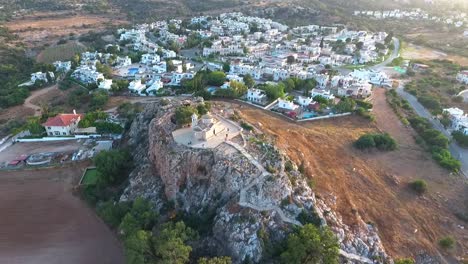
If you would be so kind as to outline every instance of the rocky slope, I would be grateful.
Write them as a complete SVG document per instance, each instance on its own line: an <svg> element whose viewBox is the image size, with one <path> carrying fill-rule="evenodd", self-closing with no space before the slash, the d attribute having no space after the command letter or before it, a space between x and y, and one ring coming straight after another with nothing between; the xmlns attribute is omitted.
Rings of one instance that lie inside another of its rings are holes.
<svg viewBox="0 0 468 264"><path fill-rule="evenodd" d="M376 231L372 226L363 222L360 226L350 228L343 223L340 216L330 209L330 199L317 199L303 176L284 154L273 145L259 132L243 134L212 149L195 149L175 143L171 133L177 128L173 121L175 108L183 104L198 104L202 99L183 100L179 99L165 99L146 106L145 110L134 120L128 135L128 143L132 150L137 166L130 176L130 182L120 200L133 199L138 196L149 198L162 214L173 205L180 212L195 216L202 222L213 219L207 222L210 229L202 243L198 246L200 250L221 255L231 255L235 263L239 263L247 258L258 263L271 252L271 246L284 239L294 225L299 225L298 215L316 216L322 224L328 224L336 234L341 244L341 255L344 261L355 263L378 263L388 260ZM219 102L212 111L227 118L234 116L230 111L223 111L223 105Z"/></svg>

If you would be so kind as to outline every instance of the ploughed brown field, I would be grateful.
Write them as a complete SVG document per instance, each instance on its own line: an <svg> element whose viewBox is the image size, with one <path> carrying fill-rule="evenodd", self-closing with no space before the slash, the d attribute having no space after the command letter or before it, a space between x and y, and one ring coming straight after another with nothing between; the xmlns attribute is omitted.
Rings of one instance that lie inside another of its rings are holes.
<svg viewBox="0 0 468 264"><path fill-rule="evenodd" d="M288 121L275 114L244 105L240 108L234 103L233 108L240 110L242 118L272 137L296 164L304 163L307 176L313 178L316 184L315 191L325 200L332 195L336 196L336 204L334 209L341 213L345 222L352 227L360 215L365 222L375 224L378 228L379 234L388 253L394 257L405 257L414 256L423 250L434 255L442 254L453 263L453 256L462 256L468 250L466 224L454 216L455 211L467 210L465 203L468 198L468 188L460 176L449 175L449 172L441 168L433 161L428 153L415 143L412 130L402 125L385 100L384 89L375 89L374 112L377 119L375 125L358 116L353 116L299 124ZM367 132L374 132L387 131L399 143L399 149L391 152L360 152L351 145L359 136ZM426 195L419 197L408 187L408 182L418 178L426 180L430 188ZM456 249L448 255L438 247L438 240L445 235L452 235L457 241ZM465 226L464 230L457 225Z"/></svg>
<svg viewBox="0 0 468 264"><path fill-rule="evenodd" d="M116 264L125 262L121 245L115 235L79 197L73 194L73 186L79 178L85 166L81 165L55 169L29 170L10 172L0 171L0 263L21 264Z"/></svg>

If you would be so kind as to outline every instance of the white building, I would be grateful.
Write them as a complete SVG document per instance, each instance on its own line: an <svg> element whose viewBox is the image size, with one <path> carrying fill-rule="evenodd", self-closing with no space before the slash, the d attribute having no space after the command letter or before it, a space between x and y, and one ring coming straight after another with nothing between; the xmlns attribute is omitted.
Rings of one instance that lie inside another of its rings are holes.
<svg viewBox="0 0 468 264"><path fill-rule="evenodd" d="M311 90L310 93L311 98L314 98L316 96L320 96L328 100L331 100L335 98L335 97L331 92L330 90L321 89L317 89L315 88Z"/></svg>
<svg viewBox="0 0 468 264"><path fill-rule="evenodd" d="M468 117L464 112L464 111L458 108L447 108L449 109L444 109L444 113L448 114L452 124L451 123L451 128L454 130L460 131L464 133L466 135L468 135Z"/></svg>
<svg viewBox="0 0 468 264"><path fill-rule="evenodd" d="M247 100L254 103L264 103L267 99L266 95L263 90L251 88L247 90Z"/></svg>
<svg viewBox="0 0 468 264"><path fill-rule="evenodd" d="M296 99L297 103L301 106L303 107L307 107L314 102L312 97L310 97L298 96Z"/></svg>
<svg viewBox="0 0 468 264"><path fill-rule="evenodd" d="M144 84L142 84L141 80L135 80L131 82L130 81L128 89L132 92L137 93L140 95L142 95L146 88L146 85Z"/></svg>
<svg viewBox="0 0 468 264"><path fill-rule="evenodd" d="M156 54L151 54L147 53L142 55L140 63L143 64L152 65L157 63L160 62L160 56Z"/></svg>
<svg viewBox="0 0 468 264"><path fill-rule="evenodd" d="M99 84L98 88L103 89L110 90L113 83L112 79L106 79L102 80Z"/></svg>
<svg viewBox="0 0 468 264"><path fill-rule="evenodd" d="M81 114L76 114L76 111L72 114L60 114L54 117L49 118L46 122L42 124L46 131L48 136L63 136L72 135L78 126L78 122L85 116Z"/></svg>
<svg viewBox="0 0 468 264"><path fill-rule="evenodd" d="M61 62L63 61L57 61L52 64L55 66L57 72L66 72L70 71L71 67L71 62L69 61Z"/></svg>
<svg viewBox="0 0 468 264"><path fill-rule="evenodd" d="M84 65L79 67L73 72L71 76L76 79L83 83L88 84L94 83L97 84L99 79L100 80L104 80L105 79L103 74L96 71L97 70L93 67L85 66Z"/></svg>
<svg viewBox="0 0 468 264"><path fill-rule="evenodd" d="M153 93L156 92L160 89L163 88L163 82L159 79L155 79L155 80L150 82L150 86L145 90L149 93Z"/></svg>
<svg viewBox="0 0 468 264"><path fill-rule="evenodd" d="M464 70L466 71L463 71L457 74L456 78L457 80L458 81L465 84L468 84L468 70Z"/></svg>
<svg viewBox="0 0 468 264"><path fill-rule="evenodd" d="M279 98L281 99L278 99L278 106L279 108L293 111L299 108L299 106L295 104L294 103L294 102L283 99Z"/></svg>

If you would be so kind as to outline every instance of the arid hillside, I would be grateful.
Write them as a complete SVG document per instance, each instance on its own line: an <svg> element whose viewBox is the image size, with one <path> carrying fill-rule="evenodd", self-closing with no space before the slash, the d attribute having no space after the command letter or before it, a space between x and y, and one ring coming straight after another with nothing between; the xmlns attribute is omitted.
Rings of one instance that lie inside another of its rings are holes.
<svg viewBox="0 0 468 264"><path fill-rule="evenodd" d="M454 213L467 209L465 203L468 197L468 189L461 177L453 176L433 162L430 156L414 142L412 131L401 124L385 101L384 90L377 90L374 102L375 107L374 112L377 119L376 124L370 124L358 116L299 124L292 123L270 113L243 105L240 111L243 118L275 139L278 146L287 152L291 159L298 164L304 164L307 175L315 180L317 194L344 216L345 222L351 226L360 218L370 224L377 226L385 247L389 254L394 257L402 257L422 255L443 256L447 260L454 262L453 256L462 256L467 250L466 230L459 228L466 224L455 217ZM399 144L399 149L389 153L375 152L364 153L353 148L352 143L364 132L383 130L391 134ZM408 186L408 182L420 177L428 182L429 192L423 196L417 196ZM449 234L457 240L457 249L448 254L439 248L438 239Z"/></svg>

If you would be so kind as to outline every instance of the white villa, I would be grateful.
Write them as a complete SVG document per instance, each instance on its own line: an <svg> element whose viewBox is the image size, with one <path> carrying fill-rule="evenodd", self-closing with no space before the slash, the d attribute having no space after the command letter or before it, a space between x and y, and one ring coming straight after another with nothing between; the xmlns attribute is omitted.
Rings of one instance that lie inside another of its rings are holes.
<svg viewBox="0 0 468 264"><path fill-rule="evenodd" d="M56 71L61 72L66 72L70 71L71 67L71 62L69 61L61 62L63 61L55 61L53 64L56 69Z"/></svg>
<svg viewBox="0 0 468 264"><path fill-rule="evenodd" d="M80 66L73 72L71 76L76 79L86 84L97 83L98 83L98 80L103 80L105 79L103 74L96 71L94 67L91 67L83 65L81 66Z"/></svg>
<svg viewBox="0 0 468 264"><path fill-rule="evenodd" d="M316 96L320 96L325 98L326 99L331 100L335 98L335 97L331 92L330 90L321 89L317 89L315 88L310 91L311 98L314 98Z"/></svg>
<svg viewBox="0 0 468 264"><path fill-rule="evenodd" d="M110 90L113 83L112 79L105 79L103 80L99 83L98 88L103 89Z"/></svg>
<svg viewBox="0 0 468 264"><path fill-rule="evenodd" d="M266 95L263 90L251 88L252 89L248 89L247 94L247 100L254 103L263 103L265 102L267 98Z"/></svg>
<svg viewBox="0 0 468 264"><path fill-rule="evenodd" d="M76 130L81 119L85 115L77 114L76 114L75 110L73 114L60 114L54 117L48 118L48 120L41 125L46 129L47 135L52 136L61 136L72 135Z"/></svg>
<svg viewBox="0 0 468 264"><path fill-rule="evenodd" d="M464 84L468 84L468 70L464 70L466 71L460 71L462 72L458 73L456 77L457 81L458 81Z"/></svg>
<svg viewBox="0 0 468 264"><path fill-rule="evenodd" d="M156 54L151 54L147 53L142 55L140 63L143 64L152 65L157 63L160 62L160 56Z"/></svg>
<svg viewBox="0 0 468 264"><path fill-rule="evenodd" d="M299 108L299 106L295 104L294 103L294 102L283 99L279 98L281 99L278 99L278 106L279 108L293 111Z"/></svg>
<svg viewBox="0 0 468 264"><path fill-rule="evenodd" d="M298 96L296 99L297 103L301 106L303 107L307 107L314 102L313 98L312 97Z"/></svg>
<svg viewBox="0 0 468 264"><path fill-rule="evenodd" d="M460 131L464 133L466 135L468 135L468 115L464 113L464 111L458 108L448 108L443 110L449 117L452 123L451 128L454 130Z"/></svg>
<svg viewBox="0 0 468 264"><path fill-rule="evenodd" d="M128 89L132 92L133 92L137 93L141 95L146 88L146 85L144 84L142 84L141 80L135 80L131 82L130 81Z"/></svg>

